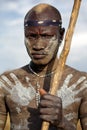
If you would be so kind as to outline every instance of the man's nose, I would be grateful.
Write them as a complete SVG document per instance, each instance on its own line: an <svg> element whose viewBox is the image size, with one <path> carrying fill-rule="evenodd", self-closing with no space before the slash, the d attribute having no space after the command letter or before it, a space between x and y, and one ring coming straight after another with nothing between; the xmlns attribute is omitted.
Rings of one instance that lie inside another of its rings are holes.
<svg viewBox="0 0 87 130"><path fill-rule="evenodd" d="M36 50L43 50L45 48L44 43L44 41L39 37L33 46L33 49Z"/></svg>

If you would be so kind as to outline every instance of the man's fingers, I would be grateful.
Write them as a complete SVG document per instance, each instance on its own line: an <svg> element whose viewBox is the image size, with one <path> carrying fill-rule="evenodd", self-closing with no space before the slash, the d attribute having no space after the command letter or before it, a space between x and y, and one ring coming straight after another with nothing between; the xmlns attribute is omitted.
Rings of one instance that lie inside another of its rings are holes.
<svg viewBox="0 0 87 130"><path fill-rule="evenodd" d="M55 115L59 114L60 110L59 112L59 109L55 109L54 111L54 108L49 108L51 109L47 108L41 108L40 111L41 114L46 115L44 114L49 115L53 115L51 114Z"/></svg>
<svg viewBox="0 0 87 130"><path fill-rule="evenodd" d="M49 115L40 115L40 118L44 120L49 122L57 120L58 116L56 114L55 116Z"/></svg>
<svg viewBox="0 0 87 130"><path fill-rule="evenodd" d="M61 108L62 104L57 101L53 102L49 100L45 100L43 98L40 102L40 105L43 107L49 108L52 107L57 108Z"/></svg>

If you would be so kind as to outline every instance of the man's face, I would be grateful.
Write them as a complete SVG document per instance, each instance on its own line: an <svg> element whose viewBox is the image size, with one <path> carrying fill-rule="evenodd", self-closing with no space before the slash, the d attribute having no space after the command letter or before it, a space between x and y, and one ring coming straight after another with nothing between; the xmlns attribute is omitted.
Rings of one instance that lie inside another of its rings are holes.
<svg viewBox="0 0 87 130"><path fill-rule="evenodd" d="M25 43L28 53L32 60L35 64L44 65L48 63L56 56L58 48L59 48L59 31L58 27L54 26L39 26L35 27L25 27Z"/></svg>

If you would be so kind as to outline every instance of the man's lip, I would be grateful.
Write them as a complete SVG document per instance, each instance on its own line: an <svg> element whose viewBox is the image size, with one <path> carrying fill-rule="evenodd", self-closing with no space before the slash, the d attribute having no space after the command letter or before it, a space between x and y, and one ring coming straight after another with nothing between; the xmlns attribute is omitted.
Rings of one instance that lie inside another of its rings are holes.
<svg viewBox="0 0 87 130"><path fill-rule="evenodd" d="M43 54L39 54L35 53L36 54L32 54L33 58L36 59L41 59L45 57L47 55Z"/></svg>

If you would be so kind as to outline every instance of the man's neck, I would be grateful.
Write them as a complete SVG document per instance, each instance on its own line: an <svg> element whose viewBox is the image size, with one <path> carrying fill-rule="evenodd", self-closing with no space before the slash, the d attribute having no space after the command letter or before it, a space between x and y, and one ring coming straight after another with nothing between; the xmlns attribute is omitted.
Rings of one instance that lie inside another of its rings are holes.
<svg viewBox="0 0 87 130"><path fill-rule="evenodd" d="M55 59L51 60L48 64L44 65L40 65L36 64L31 61L30 64L30 66L33 70L34 71L37 73L49 73L56 70L56 67L58 63L58 59L57 58L53 58Z"/></svg>

